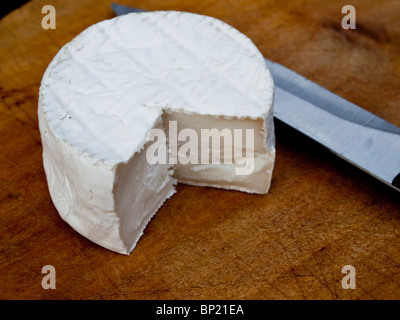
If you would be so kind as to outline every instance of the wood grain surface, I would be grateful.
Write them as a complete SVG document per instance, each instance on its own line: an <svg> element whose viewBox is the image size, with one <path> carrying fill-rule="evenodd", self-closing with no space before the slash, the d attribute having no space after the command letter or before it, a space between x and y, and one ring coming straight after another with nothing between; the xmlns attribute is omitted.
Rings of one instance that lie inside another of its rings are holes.
<svg viewBox="0 0 400 320"><path fill-rule="evenodd" d="M400 299L400 195L284 125L277 122L277 155L271 190L268 195L254 195L238 192L179 185L177 194L167 201L147 227L135 250L128 256L117 254L96 245L78 234L60 218L50 199L42 163L42 150L37 117L38 91L43 73L53 57L63 45L93 23L114 17L109 0L62 1L34 0L0 20L0 299ZM265 0L261 1L241 0L220 1L210 0L150 0L124 1L120 3L152 10L172 9L209 15L227 22L251 38L266 57L289 67L332 91L395 124L400 126L400 4L398 0L374 1L305 0L301 1ZM357 10L357 30L341 29L342 8L346 4L353 4ZM51 3L56 9L57 21L56 30L43 30L41 7ZM41 285L43 265L53 265L56 270L56 290L44 290ZM356 289L343 290L341 268L349 264L356 268Z"/></svg>

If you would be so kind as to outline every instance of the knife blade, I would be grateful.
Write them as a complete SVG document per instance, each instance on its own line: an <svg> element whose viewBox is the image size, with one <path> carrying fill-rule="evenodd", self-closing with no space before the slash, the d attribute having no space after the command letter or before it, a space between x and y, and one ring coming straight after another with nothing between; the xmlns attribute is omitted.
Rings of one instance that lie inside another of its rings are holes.
<svg viewBox="0 0 400 320"><path fill-rule="evenodd" d="M341 158L345 160L396 190L400 192L400 128L333 93L278 63L265 59L274 81L275 87L274 117L307 136L320 144ZM134 12L146 12L146 10L112 3L111 7L116 15L122 15Z"/></svg>

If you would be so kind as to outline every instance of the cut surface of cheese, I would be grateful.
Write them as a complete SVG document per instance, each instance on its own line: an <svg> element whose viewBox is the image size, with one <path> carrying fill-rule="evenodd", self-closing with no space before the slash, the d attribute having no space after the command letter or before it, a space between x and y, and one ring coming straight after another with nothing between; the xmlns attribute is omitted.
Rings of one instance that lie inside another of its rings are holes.
<svg viewBox="0 0 400 320"><path fill-rule="evenodd" d="M263 194L269 191L275 157L273 116L273 81L262 55L249 38L222 21L202 15L173 11L156 11L129 14L95 24L84 31L62 48L49 65L43 77L40 89L38 115L43 148L43 161L51 198L61 217L79 233L101 246L127 255L134 249L148 222L167 199L174 194L176 182ZM155 141L151 136L155 128L165 133L167 159L178 160L154 163L150 160ZM231 162L203 161L202 155L227 154L231 153ZM179 159L185 159L188 141L197 143L190 150L193 157L189 164ZM251 169L244 174L237 174L243 168ZM171 132L171 125L175 126L176 135ZM207 144L200 141L203 136L207 138ZM207 131L217 135L207 136Z"/></svg>

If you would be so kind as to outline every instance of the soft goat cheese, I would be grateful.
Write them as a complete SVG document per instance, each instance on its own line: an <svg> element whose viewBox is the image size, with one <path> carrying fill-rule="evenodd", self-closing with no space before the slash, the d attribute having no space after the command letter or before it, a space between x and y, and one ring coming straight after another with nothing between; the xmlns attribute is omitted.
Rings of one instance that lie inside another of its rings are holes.
<svg viewBox="0 0 400 320"><path fill-rule="evenodd" d="M262 194L269 190L275 156L273 120L273 82L262 55L249 38L220 20L202 15L172 11L133 13L95 24L84 31L60 50L48 67L43 77L40 89L38 115L43 148L43 162L52 201L62 218L78 232L101 246L128 255L134 248L149 220L175 191L174 185L178 182L202 186L209 186ZM237 164L173 164L149 164L146 153L151 143L147 136L152 129L158 128L168 132L168 124L175 120L179 129L190 128L197 134L203 129L254 129L254 171L248 175L236 175L234 170Z"/></svg>

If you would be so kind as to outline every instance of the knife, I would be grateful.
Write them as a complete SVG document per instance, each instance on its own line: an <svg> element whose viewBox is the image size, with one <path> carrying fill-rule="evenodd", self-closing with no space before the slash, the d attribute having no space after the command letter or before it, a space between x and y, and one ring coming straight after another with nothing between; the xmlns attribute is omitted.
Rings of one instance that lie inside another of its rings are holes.
<svg viewBox="0 0 400 320"><path fill-rule="evenodd" d="M280 64L265 59L273 78L275 86L274 117L319 143L338 156L398 191L400 191L400 128L346 100ZM146 10L139 9L113 3L111 7L117 16L133 12L145 12Z"/></svg>

